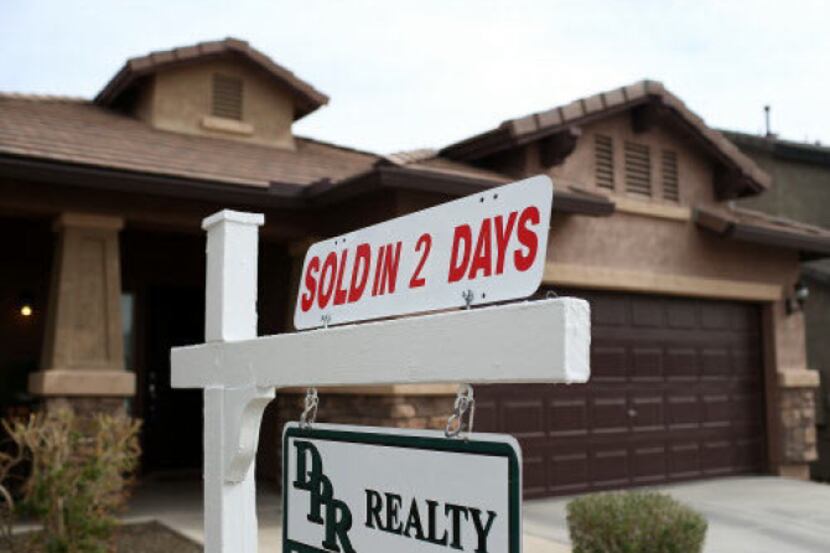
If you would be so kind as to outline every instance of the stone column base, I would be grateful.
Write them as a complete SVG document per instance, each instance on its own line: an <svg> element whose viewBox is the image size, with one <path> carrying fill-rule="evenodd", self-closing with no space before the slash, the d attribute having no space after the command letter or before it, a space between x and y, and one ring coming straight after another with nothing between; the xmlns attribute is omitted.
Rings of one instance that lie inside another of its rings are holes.
<svg viewBox="0 0 830 553"><path fill-rule="evenodd" d="M783 465L778 468L778 475L782 477L807 481L810 480L810 469L808 464L796 464L794 465Z"/></svg>
<svg viewBox="0 0 830 553"><path fill-rule="evenodd" d="M29 377L29 391L35 395L44 396L57 396L130 397L135 395L136 387L136 377L134 373L121 370L69 370L51 369L32 373Z"/></svg>
<svg viewBox="0 0 830 553"><path fill-rule="evenodd" d="M43 398L42 407L45 411L49 412L57 410L68 409L74 412L76 416L83 417L90 417L99 413L104 413L116 416L123 415L127 415L127 406L125 398L117 397L93 396L77 396L73 397L53 397Z"/></svg>

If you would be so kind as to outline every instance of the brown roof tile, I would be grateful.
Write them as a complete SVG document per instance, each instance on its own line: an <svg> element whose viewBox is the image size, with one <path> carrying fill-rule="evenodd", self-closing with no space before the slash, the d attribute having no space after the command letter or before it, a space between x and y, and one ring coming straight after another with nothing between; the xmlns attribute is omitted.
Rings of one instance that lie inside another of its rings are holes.
<svg viewBox="0 0 830 553"><path fill-rule="evenodd" d="M653 100L660 102L689 125L693 132L712 148L723 161L752 181L761 190L770 186L771 178L755 164L753 160L744 154L722 134L706 125L703 119L690 110L681 99L670 92L660 82L645 80L633 84L587 97L543 112L505 121L500 126L512 140L532 140L557 131L566 126L578 125L586 117L594 118L606 111L625 109ZM488 154L498 150L498 141L494 141L494 129L441 149L442 155L468 159L478 143L486 146ZM512 147L509 141L503 143L503 148Z"/></svg>
<svg viewBox="0 0 830 553"><path fill-rule="evenodd" d="M13 154L65 162L262 187L266 187L273 181L305 185L323 179L340 180L368 170L379 160L378 156L305 138L296 138L296 151L287 150L217 138L187 135L153 129L143 122L85 101L2 94L0 98L0 153Z"/></svg>
<svg viewBox="0 0 830 553"><path fill-rule="evenodd" d="M186 62L201 58L228 55L237 55L259 66L292 92L297 102L296 109L296 119L301 117L328 103L328 97L287 69L276 63L263 53L250 46L247 42L232 37L221 41L202 42L195 45L175 48L170 50L154 52L147 55L130 59L96 96L95 103L105 106L111 106L121 94L132 86L137 79L164 69L174 64Z"/></svg>

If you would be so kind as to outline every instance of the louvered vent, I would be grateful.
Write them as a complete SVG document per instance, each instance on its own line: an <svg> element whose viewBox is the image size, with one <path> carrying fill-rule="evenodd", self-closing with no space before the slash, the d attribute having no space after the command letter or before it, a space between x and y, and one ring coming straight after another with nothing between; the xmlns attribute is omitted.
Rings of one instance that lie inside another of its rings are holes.
<svg viewBox="0 0 830 553"><path fill-rule="evenodd" d="M243 84L241 79L234 77L216 74L213 78L213 96L212 113L214 116L231 119L242 120L242 100Z"/></svg>
<svg viewBox="0 0 830 553"><path fill-rule="evenodd" d="M648 146L634 143L625 142L625 183L626 191L630 193L644 196L651 197L651 173L650 154Z"/></svg>
<svg viewBox="0 0 830 553"><path fill-rule="evenodd" d="M596 135L595 140L595 156L596 178L596 183L599 188L614 190L613 144L611 137L603 135Z"/></svg>
<svg viewBox="0 0 830 553"><path fill-rule="evenodd" d="M679 183L677 155L674 151L663 150L661 159L662 177L662 181L663 199L679 203Z"/></svg>

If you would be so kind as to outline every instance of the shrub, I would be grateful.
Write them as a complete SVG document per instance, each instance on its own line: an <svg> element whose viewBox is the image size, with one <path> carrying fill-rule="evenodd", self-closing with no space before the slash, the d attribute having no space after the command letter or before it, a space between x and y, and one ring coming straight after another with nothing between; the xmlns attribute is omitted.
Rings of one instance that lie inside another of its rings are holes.
<svg viewBox="0 0 830 553"><path fill-rule="evenodd" d="M21 509L41 522L44 531L36 536L36 550L50 553L105 553L117 523L115 513L127 499L129 485L139 457L138 431L141 423L125 417L100 414L90 417L77 417L71 410L62 409L31 416L27 421L3 422L4 427L17 447L26 457L30 471L23 487Z"/></svg>
<svg viewBox="0 0 830 553"><path fill-rule="evenodd" d="M594 494L573 500L567 506L567 519L574 553L698 553L702 550L707 524L702 516L666 495L652 492L640 492L636 491Z"/></svg>

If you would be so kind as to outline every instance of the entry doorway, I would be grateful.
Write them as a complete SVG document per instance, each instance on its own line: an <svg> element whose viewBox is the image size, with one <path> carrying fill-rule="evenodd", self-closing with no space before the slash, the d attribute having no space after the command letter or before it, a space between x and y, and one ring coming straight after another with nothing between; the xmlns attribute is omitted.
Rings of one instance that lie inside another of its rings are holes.
<svg viewBox="0 0 830 553"><path fill-rule="evenodd" d="M144 423L142 435L143 458L142 467L144 473L196 473L201 471L203 446L202 395L200 390L171 389L170 348L204 343L204 289L196 287L157 285L145 288L143 322L145 355L143 375L140 379L141 393L141 410Z"/></svg>

